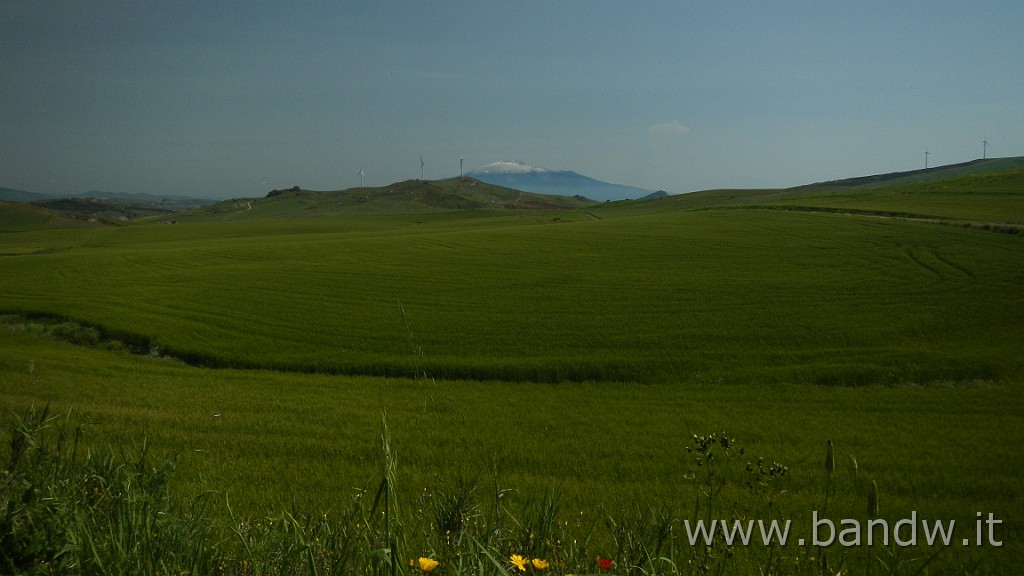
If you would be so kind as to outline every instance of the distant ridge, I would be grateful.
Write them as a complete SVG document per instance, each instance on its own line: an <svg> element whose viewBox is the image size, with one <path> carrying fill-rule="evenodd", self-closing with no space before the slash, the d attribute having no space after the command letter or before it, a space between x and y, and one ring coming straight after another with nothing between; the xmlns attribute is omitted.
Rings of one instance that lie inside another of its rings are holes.
<svg viewBox="0 0 1024 576"><path fill-rule="evenodd" d="M0 200L19 202L28 202L36 200L46 199L47 196L37 193L14 189L6 188L0 188Z"/></svg>
<svg viewBox="0 0 1024 576"><path fill-rule="evenodd" d="M814 187L867 187L883 185L918 182L926 180L946 178L976 173L992 172L1020 168L1024 168L1024 157L1008 157L1000 158L978 159L966 162L909 171L896 172L821 182L791 188L796 189Z"/></svg>
<svg viewBox="0 0 1024 576"><path fill-rule="evenodd" d="M130 201L154 204L194 205L196 206L210 204L216 202L213 200L183 195L157 195L145 193L120 193L97 191L89 191L84 193L70 195L63 197L72 198L88 198L104 200L121 201Z"/></svg>
<svg viewBox="0 0 1024 576"><path fill-rule="evenodd" d="M156 203L126 200L86 197L68 197L33 201L31 204L63 215L81 219L89 219L108 222L123 222L151 216L169 215L193 206L162 203Z"/></svg>
<svg viewBox="0 0 1024 576"><path fill-rule="evenodd" d="M644 197L652 193L651 190L600 181L568 170L552 170L536 167L517 161L500 161L469 171L467 175L487 183L528 192L565 196L580 196L599 201L634 199Z"/></svg>
<svg viewBox="0 0 1024 576"><path fill-rule="evenodd" d="M20 202L41 202L65 199L92 199L119 202L130 202L152 204L171 205L177 209L181 209L215 203L215 200L183 195L157 195L145 193L126 193L106 192L94 190L80 193L68 194L48 194L0 187L0 200Z"/></svg>
<svg viewBox="0 0 1024 576"><path fill-rule="evenodd" d="M4 212L9 216L16 212L23 221L31 221L51 227L78 225L88 223L96 225L118 223L154 216L163 216L212 204L216 201L187 196L114 193L92 191L69 195L50 195L0 187L0 201L25 204L23 208L6 206Z"/></svg>

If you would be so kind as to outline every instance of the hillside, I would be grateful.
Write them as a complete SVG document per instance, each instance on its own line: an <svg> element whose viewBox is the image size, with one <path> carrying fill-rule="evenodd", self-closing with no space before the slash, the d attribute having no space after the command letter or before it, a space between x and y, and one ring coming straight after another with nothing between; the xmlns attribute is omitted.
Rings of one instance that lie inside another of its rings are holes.
<svg viewBox="0 0 1024 576"><path fill-rule="evenodd" d="M98 221L89 222L89 218L81 218L44 207L23 202L12 202L0 200L0 233L25 231L50 228L59 228L103 225Z"/></svg>
<svg viewBox="0 0 1024 576"><path fill-rule="evenodd" d="M652 211L727 208L775 208L860 213L962 222L981 226L1024 225L1024 156L981 160L920 170L850 178L783 189L718 189L669 196L661 192L638 196L638 200L621 200L602 203L591 199L587 190L577 195L541 194L485 182L470 176L440 180L410 180L379 187L363 187L332 191L305 190L299 187L271 191L260 198L240 198L199 206L184 197L160 198L156 201L133 200L128 197L41 199L33 193L4 189L11 196L26 196L32 203L9 202L2 209L2 230L106 224L148 219L157 221L242 219L287 216L419 214L458 211L550 211L587 209L589 216L600 217ZM514 164L521 172L506 169L508 178L562 178L555 172Z"/></svg>
<svg viewBox="0 0 1024 576"><path fill-rule="evenodd" d="M853 178L786 189L732 189L710 190L670 196L655 202L614 202L594 208L593 213L602 217L623 214L668 210L747 209L779 209L793 211L829 212L851 216L899 218L964 226L1016 234L1024 232L1024 158L1006 158L977 161L917 171Z"/></svg>
<svg viewBox="0 0 1024 576"><path fill-rule="evenodd" d="M366 187L335 191L321 191L307 190L296 187L284 190L273 190L261 198L248 198L228 200L215 205L181 214L181 218L227 217L232 218L253 217L346 214L409 214L452 211L489 210L572 210L593 206L596 202L582 198L530 193L485 183L470 177L442 180L409 180L382 187Z"/></svg>
<svg viewBox="0 0 1024 576"><path fill-rule="evenodd" d="M68 196L54 196L0 187L0 213L3 217L0 227L0 231L26 230L41 227L58 227L113 224L154 216L168 216L186 210L212 204L214 201L182 196L160 196L145 194L109 194L95 191Z"/></svg>
<svg viewBox="0 0 1024 576"><path fill-rule="evenodd" d="M869 187L887 185L918 183L934 180L939 180L975 174L1007 171L1017 169L1024 169L1024 157L1009 157L1005 158L977 159L972 161L923 169L850 178L804 185L796 188L819 187Z"/></svg>
<svg viewBox="0 0 1024 576"><path fill-rule="evenodd" d="M66 217L112 223L117 222L123 222L151 216L167 216L175 213L180 210L181 206L126 200L121 200L83 197L41 200L33 202L33 205L56 212Z"/></svg>
<svg viewBox="0 0 1024 576"><path fill-rule="evenodd" d="M399 496L407 527L436 521L423 490L438 478L481 478L482 498L506 495L501 511L546 509L542 495L556 487L569 524L588 536L613 511L645 506L690 514L703 483L682 455L694 436L722 430L743 441L749 457L720 459L729 474L723 514L759 514L778 501L779 518L805 521L792 532L806 536L809 510L821 510L826 438L836 443L835 516L862 517L868 481L880 485L890 525L913 512L973 528L977 510L992 510L1005 520L1006 548L950 547L936 573L977 573L974 553L1002 566L1020 564L1022 544L1016 540L1024 505L1013 496L1024 461L1019 415L1024 409L1022 238L958 225L964 220L1021 219L1020 169L877 187L710 191L649 201L615 202L566 211L459 208L486 205L531 206L535 197L464 180L404 183L336 192L283 190L226 204L233 212L200 215L191 223L0 233L0 399L12 412L32 405L90 418L80 453L107 454L104 442L137 438L156 453L178 454L176 494L228 494L237 518L273 518L279 506L363 522L370 515L347 513L349 502L371 502L379 475L384 409L400 464ZM748 489L743 461L762 455L791 467L772 503ZM739 554L818 554L815 548L737 548ZM943 215L957 226L887 214ZM10 206L26 226L40 206ZM397 217L375 215L416 209L433 211ZM211 499L210 518L227 508ZM691 546L674 560L689 566Z"/></svg>

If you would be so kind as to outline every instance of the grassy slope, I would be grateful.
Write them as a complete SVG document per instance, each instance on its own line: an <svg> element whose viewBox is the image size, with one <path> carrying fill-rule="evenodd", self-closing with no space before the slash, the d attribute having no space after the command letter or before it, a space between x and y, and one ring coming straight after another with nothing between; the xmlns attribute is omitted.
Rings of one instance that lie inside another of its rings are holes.
<svg viewBox="0 0 1024 576"><path fill-rule="evenodd" d="M1018 225L1024 224L1024 169L1019 168L1002 172L960 175L946 179L894 184L883 188L874 187L862 189L829 188L805 191L801 197L782 200L782 204L906 213L925 218L937 218L993 225L1009 224Z"/></svg>
<svg viewBox="0 0 1024 576"><path fill-rule="evenodd" d="M40 229L53 228L96 226L101 224L92 223L85 219L79 219L42 207L22 202L14 202L0 201L0 233L13 232L35 231Z"/></svg>
<svg viewBox="0 0 1024 576"><path fill-rule="evenodd" d="M787 385L714 386L573 384L551 385L353 378L240 371L208 371L156 360L40 342L22 334L0 333L2 345L0 393L7 407L49 402L57 409L73 408L91 422L89 437L131 446L144 436L161 453L175 452L181 472L179 493L194 494L207 489L227 492L236 511L251 515L287 507L341 509L359 486L373 490L380 470L379 417L386 410L398 463L398 488L405 507L414 506L419 493L436 478L475 477L481 480L481 497L486 503L496 469L501 488L515 488L505 501L514 510L547 488L560 487L564 513L600 523L603 515L650 505L688 517L697 489L687 475L695 470L686 451L691 435L725 431L738 439L746 454L728 466L735 483L746 459L776 460L790 467L777 513L794 520L797 534L807 537L810 511L822 509L824 439L832 439L837 447L836 493L830 506L832 518L864 518L865 484L873 479L881 486L884 515L894 521L915 511L924 519L956 520L970 537L975 511L993 512L1006 523L999 533L1009 547L980 550L991 562L1020 558L1021 502L1014 497L1024 456L1016 448L1024 438L1017 421L1024 406L1018 384L962 388L845 388ZM727 510L748 500L742 484L731 484L721 496ZM956 548L947 555L958 563L980 552ZM851 455L859 462L856 479L851 467Z"/></svg>
<svg viewBox="0 0 1024 576"><path fill-rule="evenodd" d="M1006 157L1004 158L978 159L967 162L904 172L898 172L826 182L811 186L872 188L873 187L887 187L897 185L926 183L972 175L989 174L1024 169L1024 157Z"/></svg>
<svg viewBox="0 0 1024 576"><path fill-rule="evenodd" d="M910 173L884 181L884 185L870 180L866 184L852 185L820 184L787 189L745 190L713 190L669 197L650 204L642 202L623 202L595 208L595 214L622 212L635 213L666 209L693 210L729 207L796 207L830 208L839 211L860 211L927 219L943 219L953 223L997 224L1024 224L1024 158L1007 158L956 168L939 168ZM851 179L855 184L863 179Z"/></svg>
<svg viewBox="0 0 1024 576"><path fill-rule="evenodd" d="M517 213L263 219L0 234L0 277L0 308L55 312L150 336L165 347L257 364L428 375L417 380L203 369L0 333L0 398L6 408L47 401L91 414L99 438L128 441L145 432L156 446L179 452L185 492L199 490L200 478L250 513L290 502L329 507L375 479L379 412L386 408L399 456L402 489L409 499L436 474L450 474L455 452L469 475L497 467L503 483L526 494L561 484L568 505L598 516L600 505L664 504L685 515L694 496L684 447L691 434L727 430L749 451L791 466L786 513L798 519L820 506L824 438L837 442L843 494L854 494L847 456L856 456L862 477L878 480L891 519L917 511L923 516L972 524L975 511L995 512L1018 535L1023 511L1015 489L1022 466L1020 363L1024 248L1019 237L922 223L831 214L746 210L689 209L695 197L594 207L598 221L582 214ZM650 382L642 386L592 382L561 385L463 381L458 375L552 379L586 376ZM1023 557L1018 541L1005 549L950 550L957 563L977 553L1000 562ZM973 386L839 388L809 385L950 381ZM1011 196L979 195L983 202L1019 215ZM861 497L835 503L838 512L862 516Z"/></svg>
<svg viewBox="0 0 1024 576"><path fill-rule="evenodd" d="M177 354L224 365L398 376L427 371L437 377L524 380L806 381L844 384L989 379L1019 375L1015 317L1022 309L1019 269L1005 264L1024 261L1024 250L1018 237L890 220L772 211L660 212L625 218L552 222L546 218L465 219L444 224L381 216L372 234L364 218L312 223L257 220L214 226L204 224L103 229L79 236L84 241L63 252L7 260L0 284L6 309L53 312L147 336ZM66 233L24 235L21 245L47 246L67 238Z"/></svg>

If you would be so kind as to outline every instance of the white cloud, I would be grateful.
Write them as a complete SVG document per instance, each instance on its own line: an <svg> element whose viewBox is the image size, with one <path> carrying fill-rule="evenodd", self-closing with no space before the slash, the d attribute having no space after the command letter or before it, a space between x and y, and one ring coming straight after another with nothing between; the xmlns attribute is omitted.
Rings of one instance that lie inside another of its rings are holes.
<svg viewBox="0 0 1024 576"><path fill-rule="evenodd" d="M689 128L675 120L671 122L656 124L649 128L649 134L653 137L662 137L680 135L689 132Z"/></svg>

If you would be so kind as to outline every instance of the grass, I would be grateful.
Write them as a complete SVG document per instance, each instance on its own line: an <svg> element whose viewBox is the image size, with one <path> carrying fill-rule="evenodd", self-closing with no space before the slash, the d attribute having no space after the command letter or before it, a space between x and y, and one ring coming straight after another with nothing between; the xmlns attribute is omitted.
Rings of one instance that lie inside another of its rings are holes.
<svg viewBox="0 0 1024 576"><path fill-rule="evenodd" d="M1021 182L1024 177L1024 168L1018 167L1004 171L981 173L968 173L939 180L930 180L856 189L830 188L806 191L798 197L780 201L776 204L851 209L885 213L894 212L921 218L938 218L958 223L967 222L994 225L1013 225L1017 230L1024 221L1024 198L1021 194Z"/></svg>
<svg viewBox="0 0 1024 576"><path fill-rule="evenodd" d="M89 241L62 252L7 258L0 285L6 310L55 313L120 332L143 334L161 348L197 364L406 378L424 370L435 377L522 381L795 381L843 384L990 380L1019 374L1020 337L1011 312L1024 308L1013 263L1024 261L1019 239L944 227L835 215L744 211L707 213L674 212L571 222L466 219L441 226L381 218L375 231L341 218L307 227L293 220L287 232L259 221L218 226L224 236L211 235L211 225L116 228L81 235ZM49 241L35 234L33 245Z"/></svg>
<svg viewBox="0 0 1024 576"><path fill-rule="evenodd" d="M867 481L876 480L882 491L883 513L892 523L916 510L923 519L954 519L969 532L977 512L993 512L1007 522L998 532L1008 545L1003 548L950 548L939 563L948 568L1019 558L1020 503L1011 498L1024 462L1014 447L1024 440L1015 422L1024 406L1016 384L963 387L836 388L807 385L736 385L714 386L507 383L497 382L388 380L194 368L170 361L42 341L26 334L4 333L3 396L6 406L19 409L49 401L56 412L72 408L90 425L84 445L100 454L106 445L131 446L144 436L156 455L173 456L179 473L171 494L182 500L209 491L226 493L237 518L255 524L288 512L343 514L352 498L372 499L381 477L380 413L386 410L396 468L396 493L406 516L431 507L419 502L425 494L437 495L457 479L477 480L478 507L489 510L487 494L500 491L510 514L516 517L538 506L545 493L557 489L560 521L580 524L581 538L595 525L591 551L609 558L619 548L605 524L606 516L635 523L649 511L664 511L676 520L689 517L699 496L692 436L728 431L746 452L726 462L734 480L747 460L784 463L790 470L776 487L775 514L794 520L794 533L810 535L810 511L823 509L825 439L834 440L837 466L828 512L835 518L864 518ZM712 507L745 518L769 517L732 480ZM210 518L227 518L222 499L209 504ZM863 562L863 548L846 552L853 564ZM850 456L859 464L854 475Z"/></svg>
<svg viewBox="0 0 1024 576"><path fill-rule="evenodd" d="M829 574L860 565L871 555L879 556L877 570L898 573L990 573L1003 563L1007 550L997 547L954 550L940 546L901 547L889 542L872 546L817 546L814 539L833 539L808 524L789 497L792 474L825 477L826 491L812 496L812 508L832 495L834 513L866 524L869 518L902 517L867 509L866 502L878 500L877 481L865 486L842 476L820 463L792 468L751 455L737 439L723 433L692 437L685 451L694 467L684 478L693 511L679 514L650 497L637 506L576 511L556 488L523 492L510 487L503 472L469 476L456 470L430 479L418 493L398 490L407 480L386 417L382 418L375 459L377 481L324 509L303 508L295 503L253 517L233 511L233 495L210 492L174 499L168 489L176 468L174 459L152 457L148 442L115 452L87 449L86 430L71 417L49 416L48 411L31 408L13 419L0 490L0 525L0 562L5 572L23 574L85 573L200 574L388 574L437 570L439 574L581 573L656 574L752 573ZM713 536L692 529L696 522L750 523L755 519L793 523L793 535L784 543L745 546L724 531ZM1017 530L1009 528L994 535L1005 543ZM228 511L216 515L217 505Z"/></svg>
<svg viewBox="0 0 1024 576"><path fill-rule="evenodd" d="M790 518L797 533L809 534L810 511L823 509L827 483L829 516L867 519L867 486L878 483L882 517L893 522L914 512L930 519L954 519L969 532L979 511L998 515L1006 547L957 547L938 549L871 549L877 572L990 573L1021 558L1021 504L1014 496L1024 462L1020 456L1021 368L1024 250L1020 237L970 228L833 213L761 210L723 192L712 195L729 209L713 208L708 197L601 206L586 212L486 212L251 218L0 234L0 306L11 329L0 330L0 406L20 414L34 405L79 415L89 425L79 455L142 443L173 457L177 474L159 500L188 521L209 520L210 542L233 542L220 551L237 561L278 561L328 571L326 558L360 558L359 571L372 571L378 550L402 548L403 561L457 547L441 565L452 573L510 573L509 554L530 554L529 533L562 536L562 556L578 559L572 570L595 570L595 555L654 573L757 573L785 558L788 572L819 573L821 555L814 548L705 550L681 545L682 521L698 513L727 518ZM1015 196L974 192L980 207L970 208L969 190L946 205L964 219L1002 210L1013 223L1019 213ZM393 527L317 519L369 518L383 477L382 451L394 458L388 489ZM724 432L738 444L720 457L721 477L697 466L694 439ZM919 212L920 204L879 204L918 196L879 189L849 205ZM759 457L788 468L768 489L746 487ZM829 566L863 569L869 549L831 547ZM828 478L822 464L827 440L833 440L836 468ZM205 493L215 494L198 517L185 513ZM162 353L131 355L110 338ZM103 474L116 476L133 461L115 458ZM387 413L389 450L382 450L380 414ZM753 204L785 203L766 191ZM255 552L245 557L236 547L247 541ZM498 522L505 537L489 540Z"/></svg>
<svg viewBox="0 0 1024 576"><path fill-rule="evenodd" d="M0 200L0 233L34 231L43 228L58 228L98 226L100 224L83 219L76 218L70 215L62 215L30 203L20 202L12 202ZM20 252L8 252L3 255L16 254Z"/></svg>

